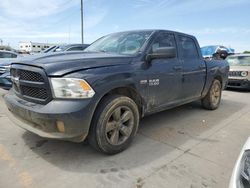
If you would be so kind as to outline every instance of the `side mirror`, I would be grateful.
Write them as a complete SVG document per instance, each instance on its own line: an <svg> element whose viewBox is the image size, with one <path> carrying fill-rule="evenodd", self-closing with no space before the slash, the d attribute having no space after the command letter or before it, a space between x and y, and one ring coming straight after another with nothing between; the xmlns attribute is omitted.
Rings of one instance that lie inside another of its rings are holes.
<svg viewBox="0 0 250 188"><path fill-rule="evenodd" d="M228 52L226 50L222 50L220 53L220 58L222 59L226 59L228 55Z"/></svg>
<svg viewBox="0 0 250 188"><path fill-rule="evenodd" d="M149 61L151 61L153 59L157 59L172 58L176 57L176 48L174 47L160 47L156 49L152 52L153 53L147 55L146 59Z"/></svg>

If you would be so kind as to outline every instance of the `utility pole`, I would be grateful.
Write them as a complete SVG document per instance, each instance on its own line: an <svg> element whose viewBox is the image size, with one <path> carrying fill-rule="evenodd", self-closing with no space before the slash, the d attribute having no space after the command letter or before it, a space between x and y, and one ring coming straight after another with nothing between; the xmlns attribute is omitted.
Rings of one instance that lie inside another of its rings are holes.
<svg viewBox="0 0 250 188"><path fill-rule="evenodd" d="M81 0L81 36L82 44L84 44L84 30L83 17L83 0Z"/></svg>

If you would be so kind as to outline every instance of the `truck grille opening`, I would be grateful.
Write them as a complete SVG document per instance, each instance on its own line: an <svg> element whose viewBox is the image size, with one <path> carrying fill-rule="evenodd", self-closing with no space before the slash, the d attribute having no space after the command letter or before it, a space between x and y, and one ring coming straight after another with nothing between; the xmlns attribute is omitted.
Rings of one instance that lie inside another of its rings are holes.
<svg viewBox="0 0 250 188"><path fill-rule="evenodd" d="M44 82L44 80L42 76L38 73L24 70L22 72L21 70L20 78L21 80L25 80L39 82Z"/></svg>
<svg viewBox="0 0 250 188"><path fill-rule="evenodd" d="M20 88L22 92L23 95L28 96L33 98L44 99L44 100L47 99L48 95L46 89L42 88L38 88L26 86L20 86Z"/></svg>
<svg viewBox="0 0 250 188"><path fill-rule="evenodd" d="M10 70L10 74L12 79L13 84L13 88L18 96L32 102L44 103L49 102L47 101L51 99L51 95L50 88L48 83L48 79L42 69L30 67L28 66L17 66L17 69L14 65Z"/></svg>
<svg viewBox="0 0 250 188"><path fill-rule="evenodd" d="M26 70L11 69L11 75L15 77L19 77L20 80L24 80L38 82L44 82L44 80L42 76L42 75L39 74L39 73Z"/></svg>

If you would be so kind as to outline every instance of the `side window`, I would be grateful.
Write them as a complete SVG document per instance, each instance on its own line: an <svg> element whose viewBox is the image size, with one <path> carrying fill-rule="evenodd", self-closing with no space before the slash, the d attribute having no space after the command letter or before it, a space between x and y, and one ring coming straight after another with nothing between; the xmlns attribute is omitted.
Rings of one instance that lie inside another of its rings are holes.
<svg viewBox="0 0 250 188"><path fill-rule="evenodd" d="M84 49L81 47L73 47L71 48L70 48L66 51L82 51Z"/></svg>
<svg viewBox="0 0 250 188"><path fill-rule="evenodd" d="M176 49L175 39L173 34L165 33L160 33L154 40L152 44L152 46L150 51L153 52L158 48L161 47L175 47Z"/></svg>
<svg viewBox="0 0 250 188"><path fill-rule="evenodd" d="M188 37L183 36L179 36L178 39L178 43L180 48L181 54L184 59L198 59L199 57L196 46L194 40Z"/></svg>
<svg viewBox="0 0 250 188"><path fill-rule="evenodd" d="M13 58L17 58L17 55L16 54L12 54L11 57Z"/></svg>
<svg viewBox="0 0 250 188"><path fill-rule="evenodd" d="M3 58L12 58L12 53L5 52L4 54L3 52Z"/></svg>

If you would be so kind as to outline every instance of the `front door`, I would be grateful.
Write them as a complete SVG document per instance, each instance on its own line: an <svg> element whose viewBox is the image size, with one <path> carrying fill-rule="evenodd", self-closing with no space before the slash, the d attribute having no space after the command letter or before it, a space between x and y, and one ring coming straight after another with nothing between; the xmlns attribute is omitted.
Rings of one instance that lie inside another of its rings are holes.
<svg viewBox="0 0 250 188"><path fill-rule="evenodd" d="M149 98L148 103L152 109L153 108L163 107L180 99L181 75L181 65L177 57L173 57L175 58L154 59L151 61L148 70L148 78ZM174 34L166 32L161 32L156 36L151 45L149 54L150 53L154 52L155 49L159 47L176 47L176 43Z"/></svg>

